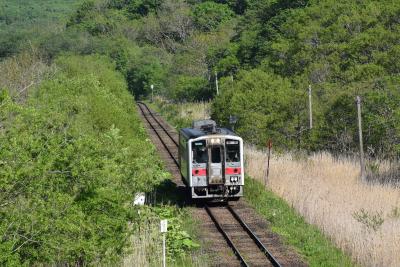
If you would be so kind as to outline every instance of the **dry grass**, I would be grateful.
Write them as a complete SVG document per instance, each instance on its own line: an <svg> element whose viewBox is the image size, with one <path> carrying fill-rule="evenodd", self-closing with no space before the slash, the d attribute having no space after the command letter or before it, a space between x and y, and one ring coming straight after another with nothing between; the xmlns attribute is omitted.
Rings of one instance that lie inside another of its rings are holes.
<svg viewBox="0 0 400 267"><path fill-rule="evenodd" d="M179 105L179 117L183 118L184 119L196 120L209 119L210 117L210 112L211 106L210 108L211 103L209 102L197 102L193 103L186 103Z"/></svg>
<svg viewBox="0 0 400 267"><path fill-rule="evenodd" d="M166 111L171 109L176 110L178 114L177 118L190 121L196 120L209 119L211 111L211 102L204 101L184 103L174 104L170 103L164 98L160 96L156 96L154 99L157 106L160 107Z"/></svg>
<svg viewBox="0 0 400 267"><path fill-rule="evenodd" d="M162 240L161 236L159 232L159 222L153 221L144 225L135 235L131 236L130 245L127 257L125 257L122 265L127 267L134 266L162 266Z"/></svg>
<svg viewBox="0 0 400 267"><path fill-rule="evenodd" d="M23 101L27 96L29 91L39 85L42 80L50 78L56 71L55 65L49 66L41 59L37 51L33 47L30 51L25 51L18 55L9 58L1 62L0 63L0 89L7 89L13 98L18 101Z"/></svg>
<svg viewBox="0 0 400 267"><path fill-rule="evenodd" d="M340 248L349 253L356 261L365 266L398 266L400 262L400 189L383 185L361 183L359 176L359 168L357 162L349 159L336 159L327 153L319 153L312 156L298 157L291 155L272 156L270 164L270 171L267 186L294 207L308 222L317 226ZM263 180L265 170L267 154L251 147L247 147L246 154L247 174L259 180Z"/></svg>

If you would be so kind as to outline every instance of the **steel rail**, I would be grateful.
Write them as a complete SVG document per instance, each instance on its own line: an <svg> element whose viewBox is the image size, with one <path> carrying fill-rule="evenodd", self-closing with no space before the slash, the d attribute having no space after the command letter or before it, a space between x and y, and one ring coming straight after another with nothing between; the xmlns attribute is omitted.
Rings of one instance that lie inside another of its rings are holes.
<svg viewBox="0 0 400 267"><path fill-rule="evenodd" d="M142 107L140 102L138 102L138 105L144 117L148 123L149 125L158 137L161 142L166 150L173 160L177 167L178 166L179 168L179 164L175 157L174 157L172 153L168 147L163 139L155 128L153 124L150 121L148 117L145 113Z"/></svg>
<svg viewBox="0 0 400 267"><path fill-rule="evenodd" d="M212 212L210 208L205 204L205 206L204 206L208 214L214 223L218 230L223 236L230 247L233 251L237 258L240 262L242 266L249 266L234 244L225 231L224 231Z"/></svg>
<svg viewBox="0 0 400 267"><path fill-rule="evenodd" d="M174 139L168 131L156 117L155 115L154 117L154 114L145 103L141 102L137 102L144 106L147 110L148 112L151 116L163 130L174 143L177 147L179 146L175 139Z"/></svg>
<svg viewBox="0 0 400 267"><path fill-rule="evenodd" d="M274 258L272 254L264 245L248 226L233 209L230 205L227 205L227 208L234 218L239 222L242 227L254 241L262 252L264 253L274 267L281 267L280 263Z"/></svg>
<svg viewBox="0 0 400 267"><path fill-rule="evenodd" d="M150 123L149 116L144 112L143 106L146 108L147 112L168 136L173 142L177 147L178 145L174 138L170 134L167 129L163 126L146 104L142 102L137 102L138 105L144 117L163 145L166 150L173 160L175 164L179 167L179 164L166 144L164 140L151 122ZM227 205L227 209L232 215L239 223L249 236L256 244L260 250L264 253L274 267L282 267L279 263L273 256L271 253L251 230L248 226L233 209L231 206ZM219 223L209 207L205 204L205 208L207 213L210 217L214 223L217 229L222 235L226 241L228 245L232 250L242 266L249 266L237 248Z"/></svg>

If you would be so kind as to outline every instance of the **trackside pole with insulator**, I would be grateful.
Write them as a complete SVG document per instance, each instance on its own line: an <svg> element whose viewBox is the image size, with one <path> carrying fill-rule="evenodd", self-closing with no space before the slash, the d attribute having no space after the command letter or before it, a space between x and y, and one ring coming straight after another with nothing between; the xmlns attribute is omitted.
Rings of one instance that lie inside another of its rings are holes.
<svg viewBox="0 0 400 267"><path fill-rule="evenodd" d="M309 129L312 129L313 127L313 122L312 105L312 88L310 83L308 90L309 100Z"/></svg>
<svg viewBox="0 0 400 267"><path fill-rule="evenodd" d="M268 140L266 145L268 149L268 153L266 165L266 171L264 173L264 185L267 186L267 183L269 175L270 160L272 144L272 140L270 139Z"/></svg>
<svg viewBox="0 0 400 267"><path fill-rule="evenodd" d="M365 172L364 153L363 144L362 127L361 108L361 100L360 96L357 96L356 99L357 108L358 122L359 139L360 153L360 170L361 180L365 181Z"/></svg>

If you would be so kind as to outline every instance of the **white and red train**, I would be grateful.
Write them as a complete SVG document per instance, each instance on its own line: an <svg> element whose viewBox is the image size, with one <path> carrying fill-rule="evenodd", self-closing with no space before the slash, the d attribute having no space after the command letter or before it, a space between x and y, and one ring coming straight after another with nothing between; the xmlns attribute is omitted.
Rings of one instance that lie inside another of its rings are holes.
<svg viewBox="0 0 400 267"><path fill-rule="evenodd" d="M191 198L196 199L219 199L236 200L243 196L244 176L243 140L232 131L225 128L217 128L215 122L211 120L194 121L192 128L184 128L179 131L179 156L180 170L184 181L190 191Z"/></svg>

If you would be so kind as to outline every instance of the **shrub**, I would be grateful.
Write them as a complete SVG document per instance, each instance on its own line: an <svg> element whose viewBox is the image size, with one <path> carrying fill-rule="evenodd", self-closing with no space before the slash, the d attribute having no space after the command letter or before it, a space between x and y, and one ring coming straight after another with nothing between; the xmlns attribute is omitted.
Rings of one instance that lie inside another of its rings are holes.
<svg viewBox="0 0 400 267"><path fill-rule="evenodd" d="M219 4L211 1L207 1L202 3L195 6L193 13L194 22L197 28L204 31L210 31L214 30L222 23L228 20L233 17L233 13L226 4Z"/></svg>
<svg viewBox="0 0 400 267"><path fill-rule="evenodd" d="M192 77L180 75L177 79L176 84L174 87L173 98L182 101L193 101L207 99L211 98L212 92L208 85L208 81L201 77Z"/></svg>
<svg viewBox="0 0 400 267"><path fill-rule="evenodd" d="M108 264L118 262L129 235L128 220L136 217L128 204L136 191L149 191L162 178L166 176L155 156L155 149L145 137L145 133L135 113L133 100L126 89L126 84L122 75L115 72L115 66L103 57L93 56L85 57L71 56L56 59L60 70L55 79L43 83L37 91L29 98L26 106L17 105L5 93L1 99L0 120L0 193L0 232L2 237L0 241L0 264L86 265L91 263Z"/></svg>
<svg viewBox="0 0 400 267"><path fill-rule="evenodd" d="M232 85L222 86L220 95L218 95L212 105L212 117L217 119L221 125L228 125L228 121L229 115L237 115L238 121L235 130L242 136L251 142L258 144L264 144L268 138L272 138L277 145L289 146L291 140L284 137L288 135L287 128L291 129L287 122L293 117L294 112L291 104L295 96L295 92L288 81L274 75L258 70L252 70L239 72L238 82L234 83L232 89L228 88Z"/></svg>

